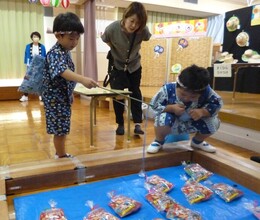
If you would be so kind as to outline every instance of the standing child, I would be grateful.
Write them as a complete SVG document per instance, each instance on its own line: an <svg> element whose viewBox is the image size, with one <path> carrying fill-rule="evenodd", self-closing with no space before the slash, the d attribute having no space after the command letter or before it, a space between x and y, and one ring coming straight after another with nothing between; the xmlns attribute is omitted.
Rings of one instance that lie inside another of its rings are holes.
<svg viewBox="0 0 260 220"><path fill-rule="evenodd" d="M43 77L43 86L44 84L43 98L46 120L46 128L48 134L53 134L54 136L53 140L56 151L56 158L69 157L73 157L65 152L65 142L67 134L70 132L71 110L71 106L73 99L73 91L77 81L88 88L96 87L97 83L90 78L74 73L74 64L71 58L70 51L76 47L80 38L80 34L84 33L84 28L78 16L70 12L62 14L59 14L55 19L53 25L53 32L57 40L56 44L51 48L46 57L45 66Z"/></svg>
<svg viewBox="0 0 260 220"><path fill-rule="evenodd" d="M176 79L176 82L165 84L160 90L151 100L151 107L155 112L155 140L148 146L147 151L149 153L157 153L162 148L166 136L171 133L174 134L178 134L195 133L195 134L191 141L191 147L203 150L207 152L214 153L217 149L204 140L215 133L219 129L220 121L218 118L218 113L223 104L221 97L210 87L209 82L210 81L209 72L204 68L193 65L183 70Z"/></svg>

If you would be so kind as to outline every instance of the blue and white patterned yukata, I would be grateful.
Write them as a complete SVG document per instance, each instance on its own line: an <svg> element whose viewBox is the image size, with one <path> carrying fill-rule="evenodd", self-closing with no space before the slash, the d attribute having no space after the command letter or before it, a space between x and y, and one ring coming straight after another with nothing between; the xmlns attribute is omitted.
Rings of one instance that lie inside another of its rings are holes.
<svg viewBox="0 0 260 220"><path fill-rule="evenodd" d="M176 91L177 87L175 82L164 85L152 99L150 103L155 116L155 121L154 123L155 127L162 126L171 126L173 134L180 134L193 133L198 132L202 134L211 134L215 133L218 129L220 124L220 120L218 118L218 113L223 104L221 97L208 85L205 90L203 94L202 93L197 102L184 103L178 99ZM188 112L192 109L196 109L198 108L203 108L207 109L211 116L209 117L204 117L199 120L195 121L189 116ZM173 113L163 112L168 104L181 104L185 105L185 112L182 116L177 116Z"/></svg>
<svg viewBox="0 0 260 220"><path fill-rule="evenodd" d="M67 68L74 72L75 68L73 62L70 55L70 52L66 50L57 42L50 50L47 54L43 76L43 82L44 90L42 96L44 104L46 120L46 128L48 134L63 135L68 134L70 130L71 112L71 106L73 99L73 91L77 82L65 80L61 75Z"/></svg>

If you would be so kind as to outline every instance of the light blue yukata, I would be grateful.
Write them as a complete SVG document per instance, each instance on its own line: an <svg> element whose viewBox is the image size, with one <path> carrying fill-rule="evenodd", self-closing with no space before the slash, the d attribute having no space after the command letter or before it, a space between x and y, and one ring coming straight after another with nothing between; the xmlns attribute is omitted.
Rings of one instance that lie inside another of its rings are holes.
<svg viewBox="0 0 260 220"><path fill-rule="evenodd" d="M176 90L178 85L175 82L164 85L152 99L150 103L152 109L155 116L155 121L154 123L155 127L162 126L170 126L172 130L172 134L182 134L193 133L198 132L202 134L212 134L214 133L219 129L220 121L218 117L218 113L222 106L223 106L223 102L220 96L208 85L203 93L196 102L183 103L177 96ZM203 108L207 109L211 116L209 117L204 117L199 120L195 121L189 116L188 112L192 109L196 109L198 108ZM164 110L168 104L181 104L185 105L185 112L181 116L177 116L173 113L164 112Z"/></svg>

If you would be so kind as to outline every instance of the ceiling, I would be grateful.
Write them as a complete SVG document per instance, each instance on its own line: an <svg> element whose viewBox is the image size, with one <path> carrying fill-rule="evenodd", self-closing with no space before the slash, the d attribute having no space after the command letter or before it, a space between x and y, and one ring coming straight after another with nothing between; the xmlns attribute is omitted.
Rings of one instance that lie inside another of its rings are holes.
<svg viewBox="0 0 260 220"><path fill-rule="evenodd" d="M197 0L199 4L185 3L184 4L183 0L138 0L144 4L147 10L151 11L155 11L168 13L175 14L186 15L198 17L208 17L214 15L222 14L223 13L241 8L246 7L253 4L260 4L260 0ZM134 0L95 0L97 5L105 6L126 7ZM70 3L80 5L90 0L71 0ZM214 7L214 5L219 5L218 7Z"/></svg>

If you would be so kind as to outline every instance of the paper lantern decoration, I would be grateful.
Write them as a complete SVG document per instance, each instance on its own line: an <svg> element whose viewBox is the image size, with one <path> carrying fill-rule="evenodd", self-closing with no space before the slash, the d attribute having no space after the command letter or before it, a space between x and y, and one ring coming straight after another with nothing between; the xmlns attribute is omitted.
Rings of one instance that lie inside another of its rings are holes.
<svg viewBox="0 0 260 220"><path fill-rule="evenodd" d="M37 3L39 1L37 0L28 0L30 4L31 3Z"/></svg>
<svg viewBox="0 0 260 220"><path fill-rule="evenodd" d="M50 0L40 0L41 4L45 7L51 6L50 5Z"/></svg>
<svg viewBox="0 0 260 220"><path fill-rule="evenodd" d="M53 7L58 7L60 4L60 0L51 0L51 3Z"/></svg>
<svg viewBox="0 0 260 220"><path fill-rule="evenodd" d="M61 3L63 7L64 9L65 7L65 9L69 7L70 3L70 1L68 0L62 0Z"/></svg>

